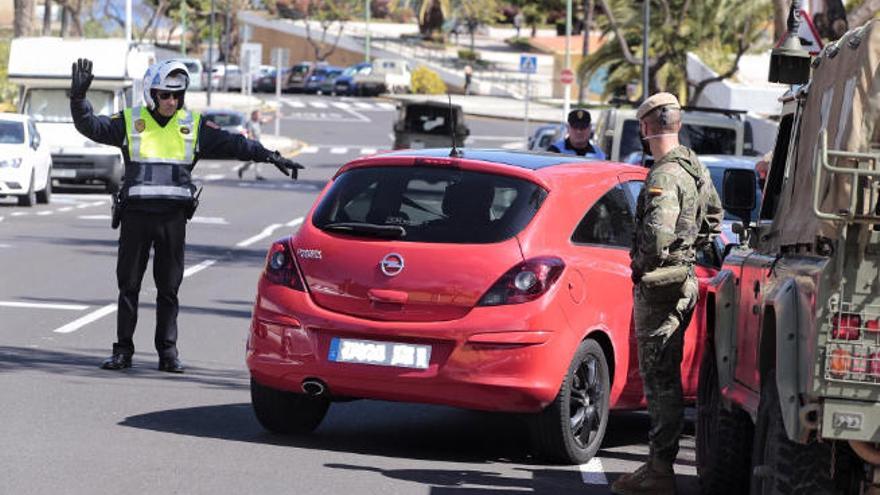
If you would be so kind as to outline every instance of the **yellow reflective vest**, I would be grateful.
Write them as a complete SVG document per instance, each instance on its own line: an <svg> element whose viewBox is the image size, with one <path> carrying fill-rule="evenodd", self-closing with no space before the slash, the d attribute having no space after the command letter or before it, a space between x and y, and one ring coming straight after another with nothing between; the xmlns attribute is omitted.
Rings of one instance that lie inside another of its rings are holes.
<svg viewBox="0 0 880 495"><path fill-rule="evenodd" d="M123 188L123 195L131 199L160 199L192 201L194 188L191 179L191 172L195 163L195 156L198 150L198 133L201 114L182 109L177 111L164 127L159 125L145 107L126 108L123 113L126 127L126 145L129 157L129 163L125 173L125 182Z"/></svg>

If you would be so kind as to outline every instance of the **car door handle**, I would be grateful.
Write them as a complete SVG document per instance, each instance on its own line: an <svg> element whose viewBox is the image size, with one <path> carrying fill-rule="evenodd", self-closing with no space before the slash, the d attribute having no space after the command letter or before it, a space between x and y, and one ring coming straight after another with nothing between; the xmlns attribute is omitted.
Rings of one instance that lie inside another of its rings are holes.
<svg viewBox="0 0 880 495"><path fill-rule="evenodd" d="M404 291L381 289L368 289L368 296L371 301L377 302L399 304L405 304L408 299L408 293Z"/></svg>

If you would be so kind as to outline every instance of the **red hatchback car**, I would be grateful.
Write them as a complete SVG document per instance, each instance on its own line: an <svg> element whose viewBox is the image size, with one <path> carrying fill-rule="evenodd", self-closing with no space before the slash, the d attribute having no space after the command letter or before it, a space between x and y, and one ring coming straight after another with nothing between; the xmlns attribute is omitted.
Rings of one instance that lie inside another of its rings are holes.
<svg viewBox="0 0 880 495"><path fill-rule="evenodd" d="M334 399L364 398L441 404L481 410L531 414L535 451L546 459L570 463L584 463L600 448L611 409L635 409L645 406L631 321L632 304L629 259L635 201L647 171L640 167L560 155L467 149L455 158L445 149L395 152L356 160L342 167L320 196L298 233L273 244L259 282L247 347L253 407L263 427L281 433L309 432L319 425ZM693 401L705 330L703 297L686 334L682 372L686 397ZM713 268L698 267L700 277L712 276Z"/></svg>

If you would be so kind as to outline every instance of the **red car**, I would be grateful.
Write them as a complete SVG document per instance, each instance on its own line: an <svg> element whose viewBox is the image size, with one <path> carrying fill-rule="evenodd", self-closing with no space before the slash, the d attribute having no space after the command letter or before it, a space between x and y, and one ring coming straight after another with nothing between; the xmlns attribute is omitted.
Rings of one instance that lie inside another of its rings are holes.
<svg viewBox="0 0 880 495"><path fill-rule="evenodd" d="M274 432L291 433L314 431L334 399L362 398L441 404L473 409L531 414L536 451L545 458L568 463L584 463L600 448L611 410L645 407L631 322L630 248L634 206L647 170L633 165L590 161L571 156L465 149L461 157L449 157L449 150L408 150L358 159L342 167L322 193L298 233L273 244L259 282L247 350L253 406L261 425ZM682 372L686 398L694 399L704 333L702 297L687 334ZM702 277L714 274L714 269L701 267L697 270Z"/></svg>

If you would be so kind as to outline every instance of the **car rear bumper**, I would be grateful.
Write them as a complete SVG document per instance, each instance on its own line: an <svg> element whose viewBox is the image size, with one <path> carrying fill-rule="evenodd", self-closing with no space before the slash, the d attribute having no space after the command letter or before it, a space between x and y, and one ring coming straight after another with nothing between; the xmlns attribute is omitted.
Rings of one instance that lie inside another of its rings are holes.
<svg viewBox="0 0 880 495"><path fill-rule="evenodd" d="M62 181L78 182L92 180L100 180L106 182L120 182L123 170L123 165L118 155L82 155L52 154L53 163L52 178Z"/></svg>
<svg viewBox="0 0 880 495"><path fill-rule="evenodd" d="M268 283L261 278L247 345L247 364L254 379L265 386L299 392L304 378L317 378L325 382L332 396L441 404L479 410L528 413L540 411L554 399L580 336L572 335L560 310L540 302L496 308L476 308L462 319L444 322L390 322L367 320L329 311L314 304L308 294ZM333 337L389 342L431 345L430 367L421 369L332 362L328 358Z"/></svg>

